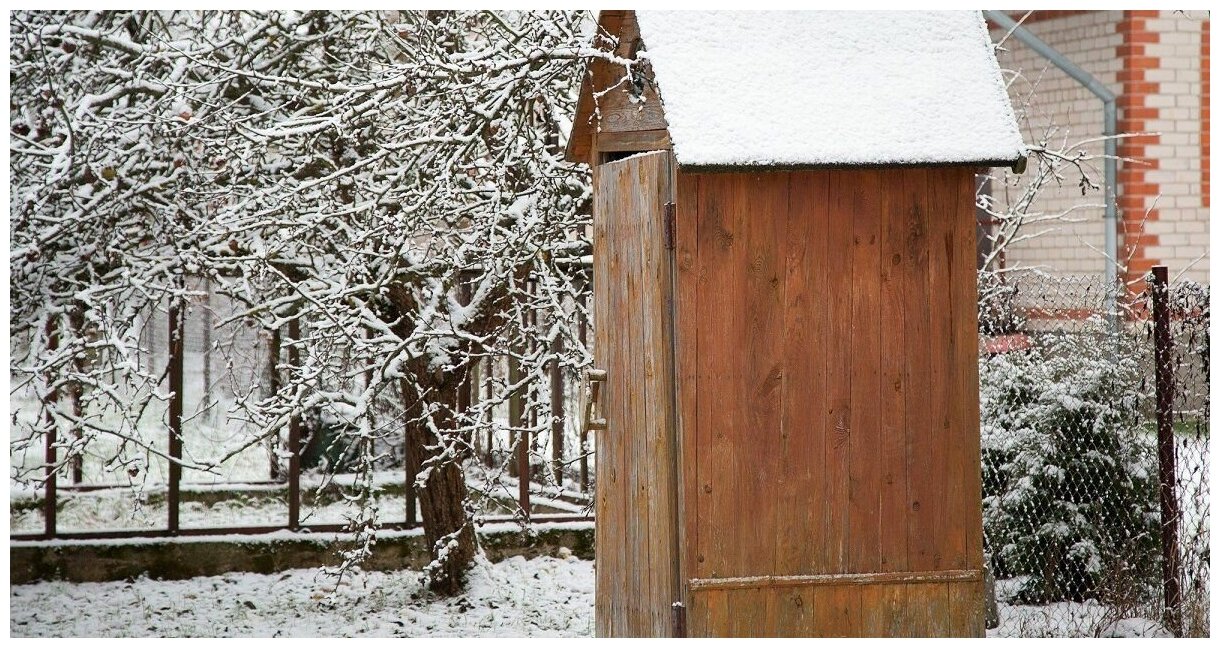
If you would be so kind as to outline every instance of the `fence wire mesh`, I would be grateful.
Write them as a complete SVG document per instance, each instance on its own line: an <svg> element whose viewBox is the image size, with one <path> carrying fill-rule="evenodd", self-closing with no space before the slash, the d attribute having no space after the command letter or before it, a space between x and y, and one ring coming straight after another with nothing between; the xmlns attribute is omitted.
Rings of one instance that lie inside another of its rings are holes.
<svg viewBox="0 0 1220 648"><path fill-rule="evenodd" d="M1208 288L1185 280L1170 286L1171 368L1174 381L1172 446L1176 457L1171 490L1181 512L1175 522L1180 568L1175 575L1163 570L1162 517L1159 484L1154 323L1149 289L1107 286L1094 277L1060 277L1034 272L980 275L980 388L984 532L987 563L994 579L996 604L988 623L999 636L1124 636L1178 632L1187 636L1207 635L1209 619L1209 548ZM1165 609L1165 590L1181 588L1181 610Z"/></svg>

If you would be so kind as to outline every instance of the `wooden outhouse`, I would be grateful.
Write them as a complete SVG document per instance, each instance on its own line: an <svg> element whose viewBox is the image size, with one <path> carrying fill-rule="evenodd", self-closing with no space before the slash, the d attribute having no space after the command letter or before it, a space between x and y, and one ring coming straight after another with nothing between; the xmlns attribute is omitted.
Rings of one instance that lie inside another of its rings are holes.
<svg viewBox="0 0 1220 648"><path fill-rule="evenodd" d="M596 625L597 635L979 636L983 634L974 180L978 168L1018 164L1024 149L983 20L978 12L601 12L600 34L618 58L641 61L634 73L612 60L594 60L581 92L567 155L592 166L594 186L594 301L597 396Z"/></svg>

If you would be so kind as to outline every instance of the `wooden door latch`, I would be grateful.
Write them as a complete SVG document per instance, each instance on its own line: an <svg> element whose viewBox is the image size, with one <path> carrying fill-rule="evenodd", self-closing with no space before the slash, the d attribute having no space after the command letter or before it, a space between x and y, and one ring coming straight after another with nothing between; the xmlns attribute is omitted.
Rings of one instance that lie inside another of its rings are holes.
<svg viewBox="0 0 1220 648"><path fill-rule="evenodd" d="M585 409L585 430L605 430L608 426L607 420L602 416L600 400L602 384L607 380L607 371L600 369L589 369L587 373L588 397Z"/></svg>

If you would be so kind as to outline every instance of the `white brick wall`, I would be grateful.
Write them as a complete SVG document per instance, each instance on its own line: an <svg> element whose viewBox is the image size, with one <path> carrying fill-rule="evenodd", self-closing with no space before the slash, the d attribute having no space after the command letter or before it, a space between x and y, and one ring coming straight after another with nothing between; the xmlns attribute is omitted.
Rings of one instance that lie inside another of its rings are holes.
<svg viewBox="0 0 1220 648"><path fill-rule="evenodd" d="M1160 32L1160 42L1147 45L1147 56L1160 58L1160 68L1147 71L1147 80L1160 83L1160 93L1147 97L1147 106L1159 108L1160 119L1151 121L1146 131L1160 133L1160 143L1148 146L1147 155L1160 160L1159 168L1148 171L1147 182L1159 184L1161 194L1156 204L1160 218L1147 224L1148 234L1159 236L1159 244L1148 248L1146 255L1169 265L1171 272L1207 283L1209 264L1209 209L1202 207L1200 132L1201 78L1200 49L1201 23L1207 12L1163 11L1157 19L1148 20L1148 28ZM1039 143L1051 128L1056 130L1048 143L1062 145L1102 136L1102 103L1083 87L1015 39L1008 38L997 56L1010 82L1010 93L1027 143ZM1010 266L1036 266L1061 275L1083 274L1101 276L1104 270L1103 192L1093 191L1082 197L1076 174L1070 174L1061 186L1043 192L1031 211L1056 214L1083 205L1099 205L1076 210L1060 222L1046 225L1051 231L1010 247L1005 261ZM1122 11L1091 11L1086 13L1026 23L1025 27L1119 94L1123 91L1117 75L1123 64L1116 51L1123 39L1117 28ZM1102 159L1096 159L1092 176L1101 185ZM1089 154L1102 155L1101 141L1083 147ZM992 32L993 40L1003 38L1003 30ZM1002 201L1005 193L998 189L993 194Z"/></svg>
<svg viewBox="0 0 1220 648"><path fill-rule="evenodd" d="M1159 58L1162 81L1158 95L1148 97L1148 105L1160 108L1160 118L1149 122L1148 130L1160 133L1160 144L1148 146L1148 156L1160 159L1160 168L1147 172L1147 182L1159 184L1160 196L1157 202L1160 219L1146 223L1147 231L1159 238L1159 244L1148 248L1147 255L1166 264L1174 276L1184 269L1183 276L1207 283L1210 259L1209 244L1209 209L1203 206L1201 190L1201 64L1200 57L1202 20L1207 18L1206 11L1177 12L1163 10L1158 19L1148 21L1147 27L1160 33L1160 42L1147 45L1146 55Z"/></svg>
<svg viewBox="0 0 1220 648"><path fill-rule="evenodd" d="M1050 128L1055 130L1047 145L1063 146L1101 137L1103 129L1102 103L1081 85L1014 38L1008 38L996 55L1010 82L1010 93L1026 143L1036 144L1046 138ZM1062 186L1052 186L1043 190L1031 211L1046 213L1072 212L1058 222L1035 226L1039 230L1050 229L1033 239L1010 246L1006 256L1007 266L1036 266L1060 274L1103 275L1105 264L1101 251L1104 247L1104 193L1092 190L1082 197L1077 175L1068 175ZM1121 11L1087 13L1027 23L1027 29L1114 90L1118 92L1117 73L1121 63L1114 53L1122 38L1116 30ZM1091 166L1090 175L1099 186L1103 179L1103 143L1098 141L1081 148L1091 155L1099 156ZM1004 36L1003 31L993 31L993 42Z"/></svg>

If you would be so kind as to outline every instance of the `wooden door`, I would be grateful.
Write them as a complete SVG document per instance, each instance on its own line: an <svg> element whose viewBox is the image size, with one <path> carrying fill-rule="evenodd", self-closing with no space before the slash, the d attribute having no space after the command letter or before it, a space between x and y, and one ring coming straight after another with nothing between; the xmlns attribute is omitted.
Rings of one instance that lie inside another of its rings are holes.
<svg viewBox="0 0 1220 648"><path fill-rule="evenodd" d="M592 169L595 200L593 214L595 365L608 373L601 410L609 426L596 435L596 632L598 636L667 636L672 632L671 605L677 599L676 516L672 342L672 269L665 228L666 204L671 201L671 154L655 151L600 165Z"/></svg>
<svg viewBox="0 0 1220 648"><path fill-rule="evenodd" d="M973 194L972 170L966 168L677 174L677 355L682 485L682 582L692 636L981 636L982 568Z"/></svg>

